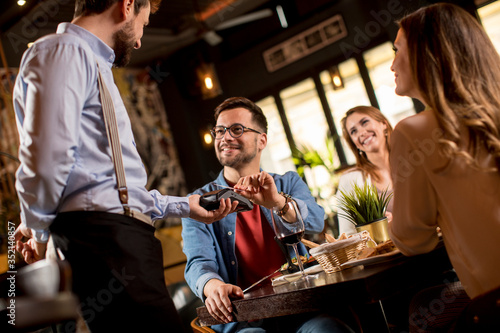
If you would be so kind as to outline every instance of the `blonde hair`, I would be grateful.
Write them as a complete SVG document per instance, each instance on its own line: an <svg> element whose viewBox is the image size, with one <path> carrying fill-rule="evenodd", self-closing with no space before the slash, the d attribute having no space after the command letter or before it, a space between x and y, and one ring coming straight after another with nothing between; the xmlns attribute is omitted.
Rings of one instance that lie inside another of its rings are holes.
<svg viewBox="0 0 500 333"><path fill-rule="evenodd" d="M422 8L402 19L399 24L407 39L409 58L413 78L423 99L435 113L439 124L444 133L443 139L440 140L440 149L448 159L462 158L470 167L480 170L479 156L484 149L495 158L496 170L500 172L500 56L482 27L476 19L460 7L450 4L441 3ZM467 147L462 145L464 134L468 136Z"/></svg>
<svg viewBox="0 0 500 333"><path fill-rule="evenodd" d="M345 116L341 120L343 136L356 158L356 167L363 172L365 178L369 175L376 181L380 181L381 177L378 172L378 167L368 160L366 153L359 151L349 134L346 124L347 118L354 113L359 113L367 115L377 121L386 125L386 147L388 152L390 153L390 148L389 143L393 129L388 120L382 113L380 110L372 106L357 106L347 111Z"/></svg>

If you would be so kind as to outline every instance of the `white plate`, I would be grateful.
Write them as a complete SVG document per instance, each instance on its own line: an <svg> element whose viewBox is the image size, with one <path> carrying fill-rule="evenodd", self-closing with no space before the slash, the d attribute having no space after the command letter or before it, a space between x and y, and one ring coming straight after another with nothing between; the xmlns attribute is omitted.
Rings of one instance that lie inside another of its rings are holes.
<svg viewBox="0 0 500 333"><path fill-rule="evenodd" d="M395 256L401 253L399 249L396 249L390 252L366 258L361 259L357 259L349 261L341 265L342 268L346 268L361 265L366 265L378 263L386 261L391 259Z"/></svg>
<svg viewBox="0 0 500 333"><path fill-rule="evenodd" d="M272 285L275 286L290 282L293 282L299 279L302 275L300 271L290 274L286 274L273 279L272 280ZM316 274L324 270L322 268L318 263L317 265L315 265L305 269L304 272L309 275Z"/></svg>

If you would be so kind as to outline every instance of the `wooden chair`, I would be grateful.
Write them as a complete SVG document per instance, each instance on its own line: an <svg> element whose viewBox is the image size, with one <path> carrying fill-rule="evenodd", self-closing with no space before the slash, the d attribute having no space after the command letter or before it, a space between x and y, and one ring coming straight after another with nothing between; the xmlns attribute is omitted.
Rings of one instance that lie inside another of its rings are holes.
<svg viewBox="0 0 500 333"><path fill-rule="evenodd" d="M215 331L208 327L202 326L199 325L199 318L197 317L191 321L191 327L193 331L193 333L208 333L215 332Z"/></svg>
<svg viewBox="0 0 500 333"><path fill-rule="evenodd" d="M42 260L24 267L12 274L4 274L0 283L9 290L12 281L15 281L15 326L3 321L0 325L0 331L13 331L17 332L24 331L31 331L66 321L75 320L78 316L78 299L71 291L71 270L69 265L66 261ZM10 298L2 298L0 301L0 313L4 318L12 311L9 307L10 303Z"/></svg>

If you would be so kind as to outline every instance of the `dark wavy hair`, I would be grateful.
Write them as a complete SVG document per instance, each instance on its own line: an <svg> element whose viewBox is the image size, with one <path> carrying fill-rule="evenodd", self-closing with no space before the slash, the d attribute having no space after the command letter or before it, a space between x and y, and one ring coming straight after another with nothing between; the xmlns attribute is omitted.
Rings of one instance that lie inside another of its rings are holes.
<svg viewBox="0 0 500 333"><path fill-rule="evenodd" d="M74 17L81 16L81 15L88 16L94 14L99 14L110 8L114 4L120 0L75 0L75 10ZM134 12L137 16L141 8L145 7L149 1L151 8L151 13L154 13L158 10L162 0L134 0Z"/></svg>
<svg viewBox="0 0 500 333"><path fill-rule="evenodd" d="M239 108L244 108L251 112L252 116L252 119L257 125L262 132L267 134L268 130L268 125L267 120L261 108L253 102L248 99L244 97L232 97L227 99L223 102L215 109L214 114L215 122L217 120L221 112L228 110Z"/></svg>
<svg viewBox="0 0 500 333"><path fill-rule="evenodd" d="M390 153L390 147L389 143L393 129L387 118L382 113L380 110L372 106L357 106L347 111L346 114L341 121L343 136L348 145L352 151L356 159L356 168L362 171L365 176L370 175L375 181L380 181L380 176L378 172L378 168L371 162L368 159L366 153L359 151L349 134L346 124L347 118L354 113L359 113L367 115L377 121L385 124L387 128L386 144L386 148Z"/></svg>
<svg viewBox="0 0 500 333"><path fill-rule="evenodd" d="M456 5L441 3L422 8L408 15L399 21L401 32L406 36L409 58L413 79L423 99L435 113L440 126L445 135L440 141L440 150L450 161L456 158L463 158L468 165L476 169L481 169L478 162L481 151L485 150L494 157L497 166L496 170L500 173L500 56L481 25L472 15ZM468 136L468 146L461 145L460 140Z"/></svg>

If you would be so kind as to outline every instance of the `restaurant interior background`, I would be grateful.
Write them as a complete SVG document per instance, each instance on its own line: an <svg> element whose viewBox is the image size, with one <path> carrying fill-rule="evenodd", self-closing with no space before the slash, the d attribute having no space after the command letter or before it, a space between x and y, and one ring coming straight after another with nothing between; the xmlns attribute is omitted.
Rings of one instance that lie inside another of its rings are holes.
<svg viewBox="0 0 500 333"><path fill-rule="evenodd" d="M392 44L397 32L395 20L419 7L436 1L400 0L164 0L160 11L151 17L151 23L145 30L141 49L136 51L128 68L115 70L115 79L129 111L138 147L149 175L148 187L172 195L184 195L214 179L221 168L215 156L209 130L214 126L213 109L225 99L234 96L245 96L257 102L267 116L269 124L268 146L263 155L262 168L267 171L281 173L291 170L299 171L329 215L328 221L333 223L335 211L334 195L337 173L356 161L341 138L340 120L349 108L359 105L372 105L380 108L394 126L403 118L422 110L422 105L411 99L394 95L394 76L390 69L394 54ZM19 215L14 188L14 174L18 166L17 153L18 140L11 99L12 86L22 54L30 42L41 36L55 31L58 22L71 20L74 0L23 1L2 0L0 12L2 75L0 109L0 228L2 235L0 253L6 253L7 221L18 221ZM167 284L182 280L183 259L178 219L163 221L162 243L168 247L164 252L171 255L165 261ZM500 1L460 0L451 2L461 5L479 18L500 51Z"/></svg>

